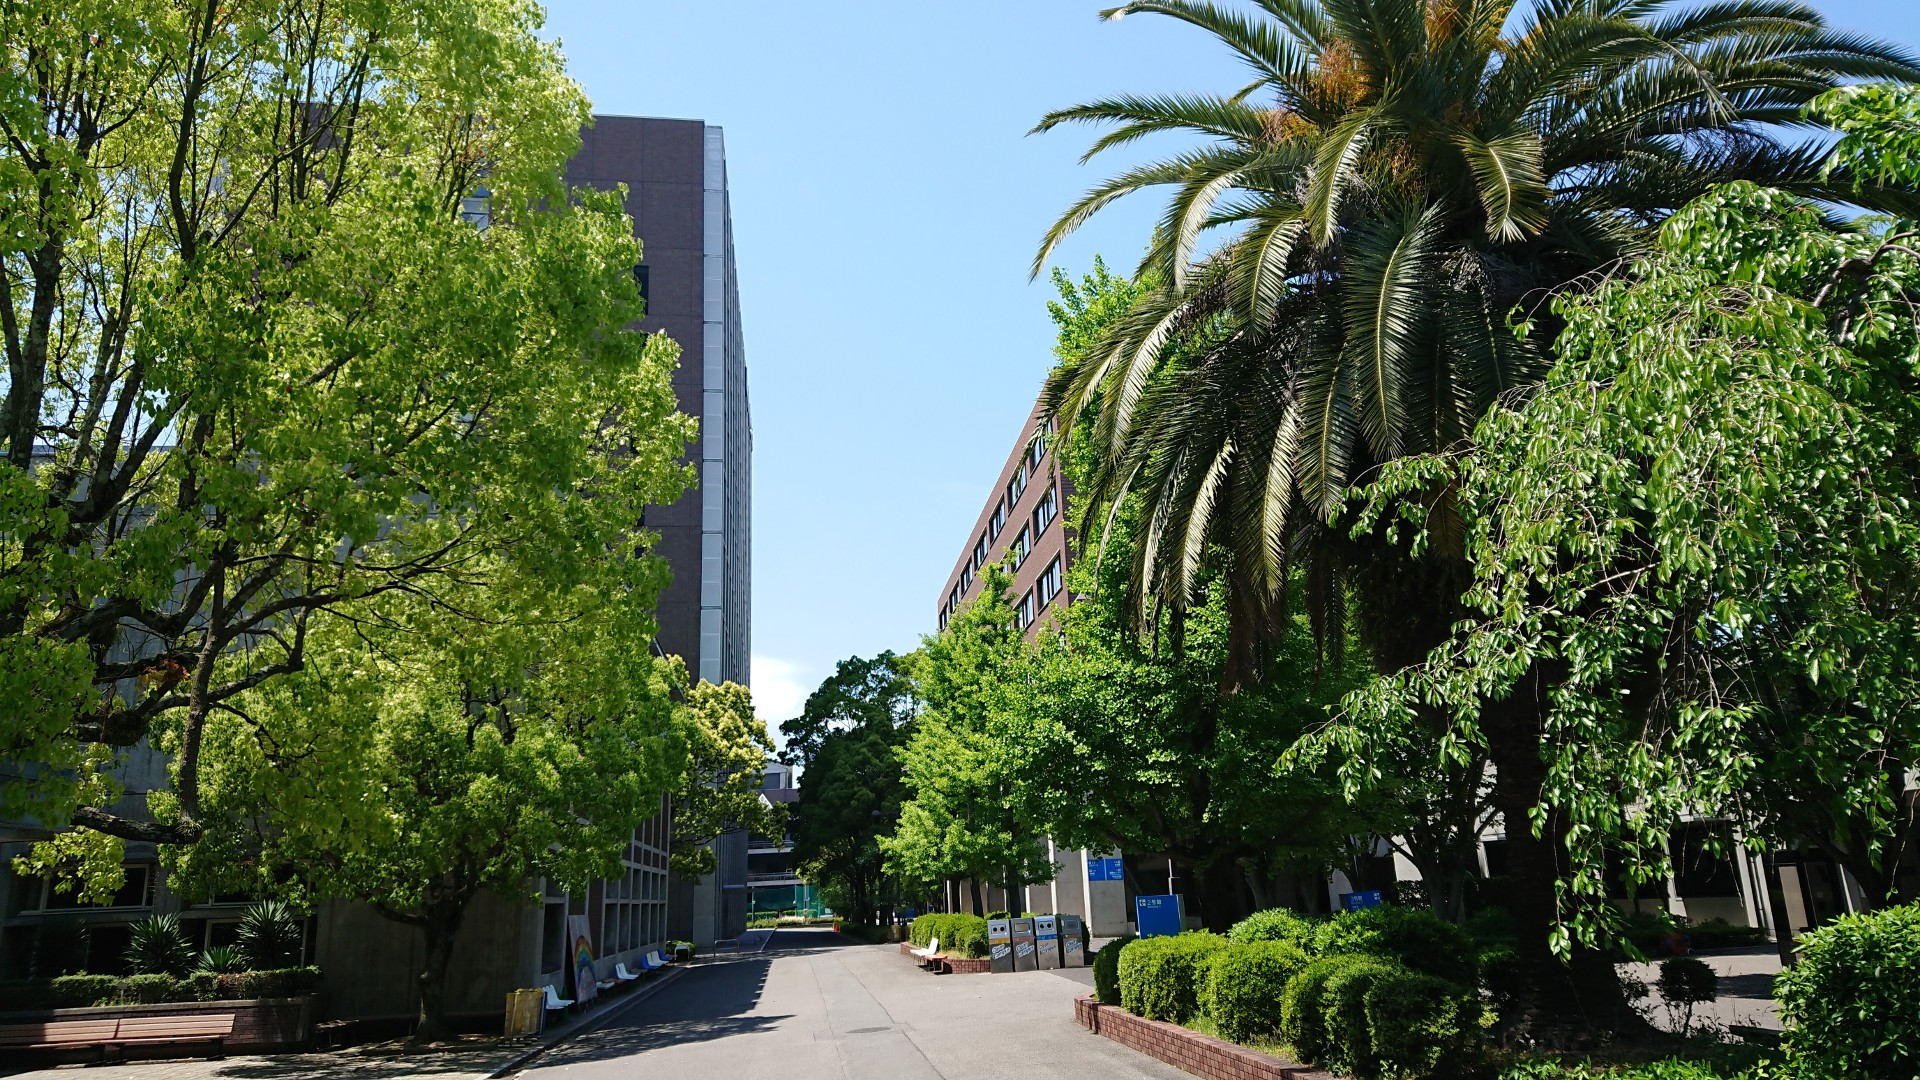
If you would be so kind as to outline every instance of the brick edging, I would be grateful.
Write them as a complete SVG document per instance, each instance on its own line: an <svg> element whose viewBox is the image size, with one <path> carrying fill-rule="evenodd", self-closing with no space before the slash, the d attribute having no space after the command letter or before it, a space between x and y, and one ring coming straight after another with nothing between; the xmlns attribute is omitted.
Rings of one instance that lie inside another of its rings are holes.
<svg viewBox="0 0 1920 1080"><path fill-rule="evenodd" d="M1101 1004L1092 994L1079 995L1074 1001L1075 1019L1086 1029L1207 1080L1336 1080L1335 1074L1284 1060L1169 1023L1145 1019L1116 1006Z"/></svg>

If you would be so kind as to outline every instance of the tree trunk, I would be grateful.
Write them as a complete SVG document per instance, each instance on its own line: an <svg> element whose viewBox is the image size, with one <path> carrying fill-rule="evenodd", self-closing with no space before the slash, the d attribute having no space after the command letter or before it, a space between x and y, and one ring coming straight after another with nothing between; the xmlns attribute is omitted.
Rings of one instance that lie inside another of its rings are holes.
<svg viewBox="0 0 1920 1080"><path fill-rule="evenodd" d="M968 881L973 909L973 913L984 916L987 910L984 905L982 887L977 877L970 877Z"/></svg>
<svg viewBox="0 0 1920 1080"><path fill-rule="evenodd" d="M419 976L420 1004L418 1022L413 1041L422 1044L446 1040L452 1033L447 1021L446 975L464 913L465 901L456 901L431 908L421 924L425 945L425 964Z"/></svg>

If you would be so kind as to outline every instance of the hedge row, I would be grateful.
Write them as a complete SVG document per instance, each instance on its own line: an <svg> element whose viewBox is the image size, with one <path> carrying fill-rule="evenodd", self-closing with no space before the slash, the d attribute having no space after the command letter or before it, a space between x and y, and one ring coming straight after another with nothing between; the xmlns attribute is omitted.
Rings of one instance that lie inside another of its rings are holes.
<svg viewBox="0 0 1920 1080"><path fill-rule="evenodd" d="M27 1010L115 1005L295 997L314 993L320 982L320 971L315 967L232 973L197 972L183 977L161 974L121 976L82 974L61 976L50 980L18 980L0 983L0 999L7 1007Z"/></svg>
<svg viewBox="0 0 1920 1080"><path fill-rule="evenodd" d="M986 929L987 921L982 916L960 913L933 913L916 917L911 925L910 938L915 946L924 948L935 938L940 942L942 953L977 958L988 956Z"/></svg>

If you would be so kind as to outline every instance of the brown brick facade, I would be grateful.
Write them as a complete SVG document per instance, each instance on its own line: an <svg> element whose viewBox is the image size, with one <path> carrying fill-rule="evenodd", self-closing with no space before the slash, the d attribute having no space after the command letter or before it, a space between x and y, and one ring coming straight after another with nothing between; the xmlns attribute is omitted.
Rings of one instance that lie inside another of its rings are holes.
<svg viewBox="0 0 1920 1080"><path fill-rule="evenodd" d="M985 564L999 563L1026 528L1030 551L1014 571L1010 597L1017 610L1025 597L1032 593L1035 612L1026 634L1030 638L1069 601L1063 583L1071 561L1071 536L1065 519L1071 483L1060 466L1052 433L1047 430L1042 404L1036 401L970 532L966 535L961 552L936 600L936 626L943 630L953 611L978 597L981 588L979 572ZM1043 605L1041 580L1058 558L1061 592ZM1052 517L1043 527L1037 527L1036 513L1052 491ZM991 527L997 510L1004 510L1005 524L996 534ZM1044 449L1036 460L1029 453L1037 438ZM987 544L984 563L975 557L982 539Z"/></svg>

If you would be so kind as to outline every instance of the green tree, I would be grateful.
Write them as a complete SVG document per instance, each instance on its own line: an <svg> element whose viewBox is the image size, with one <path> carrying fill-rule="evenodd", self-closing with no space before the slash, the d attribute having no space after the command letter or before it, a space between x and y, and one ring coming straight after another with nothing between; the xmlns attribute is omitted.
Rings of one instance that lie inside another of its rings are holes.
<svg viewBox="0 0 1920 1080"><path fill-rule="evenodd" d="M804 769L792 827L793 854L802 875L832 898L832 905L857 926L870 926L875 911L899 894L899 881L887 873L879 838L895 829L906 794L898 751L912 734L917 705L906 659L884 651L872 659L849 657L809 697L801 715L781 725L788 760Z"/></svg>
<svg viewBox="0 0 1920 1080"><path fill-rule="evenodd" d="M1157 186L1173 192L1144 265L1156 284L1085 359L1055 373L1048 394L1063 417L1090 425L1102 447L1094 503L1137 491L1147 500L1129 599L1143 628L1153 611L1197 603L1210 544L1228 549L1239 682L1252 681L1258 640L1287 628L1285 596L1300 568L1307 605L1354 601L1362 640L1383 672L1418 662L1464 613L1459 598L1471 579L1451 490L1444 482L1399 493L1435 524L1417 558L1381 530L1335 531L1328 522L1351 509L1349 488L1405 454L1451 453L1468 445L1477 419L1546 369L1557 315L1523 338L1506 331L1507 313L1524 300L1538 313L1547 294L1643 249L1663 216L1718 183L1751 178L1803 193L1888 206L1911 205L1908 187L1822 171L1818 148L1785 146L1758 125L1794 120L1810 98L1850 77L1912 77L1920 65L1894 47L1828 30L1818 13L1798 4L1541 3L1520 14L1510 0L1387 0L1371 4L1276 0L1248 13L1190 0L1140 0L1108 14L1162 13L1209 31L1255 72L1235 95L1118 96L1049 114L1040 129L1078 121L1113 125L1090 154L1171 130L1201 136L1202 146L1120 174L1087 194L1049 231L1038 258L1115 198ZM1487 721L1483 744L1513 858L1512 899L1543 950L1551 921L1560 824L1539 823L1540 712L1516 696ZM1605 956L1577 950L1571 977L1536 953L1522 994L1529 1016L1626 1011ZM1472 749L1449 741L1443 716L1419 713L1458 794L1478 792Z"/></svg>
<svg viewBox="0 0 1920 1080"><path fill-rule="evenodd" d="M134 0L84 5L31 1L7 9L0 91L0 333L7 356L0 447L0 753L29 765L26 779L0 787L0 815L81 826L63 850L114 863L118 838L189 844L203 831L201 775L208 724L245 693L306 666L317 614L385 592L431 590L490 552L541 565L562 584L685 481L669 468L693 428L671 413L673 348L620 330L642 314L631 268L641 257L617 193L566 192L558 178L590 114L554 46L538 37L538 8L505 0L319 6L285 1L191 7ZM176 732L176 784L159 822L113 813L115 755L163 727Z"/></svg>
<svg viewBox="0 0 1920 1080"><path fill-rule="evenodd" d="M1700 198L1664 223L1658 248L1587 296L1560 299L1562 363L1523 410L1491 415L1479 425L1472 454L1401 462L1375 486L1373 512L1393 514L1395 494L1444 482L1458 490L1474 572L1470 619L1421 665L1380 681L1348 703L1354 721L1333 733L1361 766L1417 705L1446 709L1456 747L1499 740L1492 721L1516 697L1538 708L1542 750L1532 774L1542 819L1562 821L1560 935L1595 942L1614 910L1606 904L1608 852L1623 851L1641 881L1668 872L1671 831L1684 815L1717 815L1747 826L1755 839L1817 844L1849 869L1875 906L1915 896L1916 794L1910 781L1920 750L1911 704L1920 688L1916 608L1920 547L1913 452L1920 439L1914 368L1919 355L1920 221L1874 218L1835 230L1815 205L1782 190L1736 182ZM1846 131L1835 160L1876 179L1920 182L1920 89L1876 87L1823 97L1819 108Z"/></svg>
<svg viewBox="0 0 1920 1080"><path fill-rule="evenodd" d="M912 668L922 708L910 740L898 751L909 796L892 833L878 840L889 870L908 882L931 883L952 878L971 879L975 909L983 912L981 882L998 880L1012 897L1026 884L1050 879L1054 870L1040 832L1012 798L1016 777L1009 732L996 723L992 703L1025 647L1008 594L1009 576L999 565L983 568L981 592L937 637L927 638Z"/></svg>
<svg viewBox="0 0 1920 1080"><path fill-rule="evenodd" d="M669 862L675 872L696 879L713 872L717 860L709 844L727 832L743 828L757 835L778 838L785 832L786 807L772 805L761 793L763 776L774 747L764 722L755 716L749 689L731 682L715 685L702 680L688 692L686 705L679 711L677 729L686 751L686 762L672 791L672 846Z"/></svg>
<svg viewBox="0 0 1920 1080"><path fill-rule="evenodd" d="M446 972L470 901L486 889L524 898L543 877L574 891L619 874L634 829L654 812L685 761L671 699L686 677L679 660L654 658L652 605L667 576L657 557L598 559L592 575L569 587L492 561L466 567L475 581L437 595L393 593L366 599L314 620L303 670L253 687L208 720L203 768L203 836L194 844L162 849L177 884L191 894L246 888L366 901L387 918L420 929L424 944L417 1040L430 1041L446 1035Z"/></svg>

